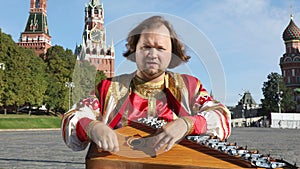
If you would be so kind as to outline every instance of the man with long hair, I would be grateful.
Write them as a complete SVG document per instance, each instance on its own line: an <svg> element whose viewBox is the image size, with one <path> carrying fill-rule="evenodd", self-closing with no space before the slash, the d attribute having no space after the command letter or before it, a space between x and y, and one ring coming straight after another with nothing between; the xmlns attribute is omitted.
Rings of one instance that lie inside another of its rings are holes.
<svg viewBox="0 0 300 169"><path fill-rule="evenodd" d="M183 138L188 135L212 135L217 137L221 140L226 140L229 136L231 131L230 122L230 112L224 105L214 100L203 87L200 81L195 77L189 75L176 73L166 70L169 68L174 68L190 59L186 54L184 46L180 41L170 23L160 16L153 16L143 21L129 33L126 46L127 50L123 55L128 59L136 63L137 67L136 71L130 74L125 74L109 79L104 80L98 85L96 90L97 100L93 99L87 99L83 101L64 115L62 123L62 130L65 143L74 150L84 150L90 141L96 143L98 147L105 151L118 152L120 147L118 141L115 129L129 125L133 122L137 122L141 118L157 118L167 123L162 128L161 132L152 137L152 145L155 152L165 146L165 151L171 150L172 146Z"/></svg>

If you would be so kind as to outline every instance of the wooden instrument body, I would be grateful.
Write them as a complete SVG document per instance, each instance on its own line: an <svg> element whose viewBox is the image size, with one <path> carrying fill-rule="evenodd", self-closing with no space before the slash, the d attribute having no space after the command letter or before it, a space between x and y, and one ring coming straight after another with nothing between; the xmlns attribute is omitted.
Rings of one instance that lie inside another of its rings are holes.
<svg viewBox="0 0 300 169"><path fill-rule="evenodd" d="M185 139L184 139L173 147L170 151L162 153L156 156L152 156L137 158L122 156L116 154L112 154L108 152L98 151L96 146L93 142L89 149L88 153L86 157L86 168L89 169L151 169L172 169L176 168L185 169L197 169L212 168L216 169L227 168L225 169L234 168L256 168L251 166L250 162L237 157L231 156L217 150L209 148L203 145L198 144ZM147 131L144 130L142 131L130 126L127 126L116 130L117 132L125 136L133 136L137 134L143 137L148 137L152 132L152 135L154 131L150 129ZM124 149L123 154L127 153L134 157L133 153L144 153L140 151L133 151L128 149L128 153L123 147L124 141L122 137L119 141L120 145L120 150Z"/></svg>

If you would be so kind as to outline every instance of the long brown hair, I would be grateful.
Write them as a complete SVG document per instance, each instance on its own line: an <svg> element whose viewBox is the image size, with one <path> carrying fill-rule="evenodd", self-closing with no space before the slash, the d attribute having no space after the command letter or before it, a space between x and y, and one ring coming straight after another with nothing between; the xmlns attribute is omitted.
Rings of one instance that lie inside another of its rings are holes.
<svg viewBox="0 0 300 169"><path fill-rule="evenodd" d="M191 56L187 56L185 50L184 45L179 41L178 37L171 24L161 16L153 16L147 19L146 19L137 26L128 34L126 48L127 46L127 51L123 53L123 56L132 61L135 62L135 58L136 46L140 38L140 36L143 30L148 29L160 27L162 25L166 26L170 33L171 42L172 48L172 58L168 68L174 68L180 64L184 62L188 62Z"/></svg>

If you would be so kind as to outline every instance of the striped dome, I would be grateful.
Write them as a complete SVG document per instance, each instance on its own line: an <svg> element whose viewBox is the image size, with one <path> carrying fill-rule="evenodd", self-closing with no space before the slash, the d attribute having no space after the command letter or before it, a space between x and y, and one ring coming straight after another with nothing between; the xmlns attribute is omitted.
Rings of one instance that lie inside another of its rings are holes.
<svg viewBox="0 0 300 169"><path fill-rule="evenodd" d="M295 23L294 24L292 17L290 21L290 22L286 29L284 30L283 35L283 39L284 41L293 40L300 40L300 30Z"/></svg>

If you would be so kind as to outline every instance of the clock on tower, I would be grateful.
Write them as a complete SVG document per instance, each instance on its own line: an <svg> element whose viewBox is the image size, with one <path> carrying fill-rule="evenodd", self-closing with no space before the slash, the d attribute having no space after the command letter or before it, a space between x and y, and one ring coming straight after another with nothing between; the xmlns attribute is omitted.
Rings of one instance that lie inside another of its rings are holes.
<svg viewBox="0 0 300 169"><path fill-rule="evenodd" d="M100 42L102 38L103 35L101 30L96 28L92 30L91 29L90 36L91 40L95 42Z"/></svg>

